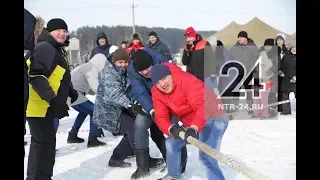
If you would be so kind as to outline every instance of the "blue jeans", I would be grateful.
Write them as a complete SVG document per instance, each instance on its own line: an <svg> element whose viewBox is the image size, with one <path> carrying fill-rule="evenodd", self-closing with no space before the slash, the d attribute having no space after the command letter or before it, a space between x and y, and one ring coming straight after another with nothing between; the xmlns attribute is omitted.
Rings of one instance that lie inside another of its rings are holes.
<svg viewBox="0 0 320 180"><path fill-rule="evenodd" d="M137 149L144 149L149 147L149 129L150 127L150 131L152 140L156 143L162 139L163 138L164 138L163 134L159 129L155 123L153 122L151 117L150 116L138 114L136 117L134 127L135 147ZM171 122L175 124L178 124L179 120L174 116L172 116L172 118Z"/></svg>
<svg viewBox="0 0 320 180"><path fill-rule="evenodd" d="M89 138L94 137L98 137L100 134L98 130L98 127L93 123L92 119L94 107L94 104L90 101L89 100L84 102L83 103L72 106L72 108L79 112L78 116L76 118L71 130L71 134L77 134L80 128L87 116L88 115L90 115L90 125Z"/></svg>
<svg viewBox="0 0 320 180"><path fill-rule="evenodd" d="M208 145L214 149L220 152L221 141L225 131L228 126L228 118L226 114L225 115L214 119L208 120L201 132L199 132L199 140L204 143ZM168 175L172 177L177 179L181 179L181 149L186 145L186 141L180 139L176 139L171 136L166 139L167 159ZM199 157L200 161L205 165L206 173L208 180L225 180L224 176L220 168L216 159L210 157L200 150L199 153Z"/></svg>

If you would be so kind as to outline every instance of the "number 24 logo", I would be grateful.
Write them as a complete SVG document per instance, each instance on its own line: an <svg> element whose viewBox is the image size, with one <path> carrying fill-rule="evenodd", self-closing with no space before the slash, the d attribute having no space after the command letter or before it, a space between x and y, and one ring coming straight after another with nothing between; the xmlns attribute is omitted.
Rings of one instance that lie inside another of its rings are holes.
<svg viewBox="0 0 320 180"><path fill-rule="evenodd" d="M265 83L261 83L261 58L259 58L247 74L245 65L239 61L235 60L231 60L224 63L220 69L220 77L229 77L230 75L230 70L235 69L233 70L237 70L237 75L233 79L224 89L220 94L221 99L232 99L235 97L234 92L239 93L239 98L242 99L246 99L246 92L250 91L254 92L254 88L260 90L255 93L251 93L253 94L253 98L261 98L260 94L261 90L265 90ZM254 70L260 76L256 77L253 76Z"/></svg>

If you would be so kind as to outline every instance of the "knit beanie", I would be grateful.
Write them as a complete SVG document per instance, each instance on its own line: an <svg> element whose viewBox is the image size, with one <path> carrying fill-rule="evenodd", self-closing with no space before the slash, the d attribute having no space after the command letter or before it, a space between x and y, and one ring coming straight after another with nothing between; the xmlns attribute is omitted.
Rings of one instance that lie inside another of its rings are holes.
<svg viewBox="0 0 320 180"><path fill-rule="evenodd" d="M58 29L63 29L67 31L68 31L68 27L65 21L59 18L53 18L55 19L51 19L47 24L47 27L46 28L48 32L51 32Z"/></svg>
<svg viewBox="0 0 320 180"><path fill-rule="evenodd" d="M116 50L115 50L113 54L112 60L114 61L112 62L115 62L119 60L124 60L129 61L129 57L126 51L127 50L125 50L121 48L120 48Z"/></svg>
<svg viewBox="0 0 320 180"><path fill-rule="evenodd" d="M149 37L152 36L156 37L157 39L157 35L156 32L152 31L149 33Z"/></svg>
<svg viewBox="0 0 320 180"><path fill-rule="evenodd" d="M184 35L186 38L192 37L196 38L196 32L193 27L189 27L185 30Z"/></svg>
<svg viewBox="0 0 320 180"><path fill-rule="evenodd" d="M238 35L238 38L241 37L247 38L248 40L248 35L246 31L240 31Z"/></svg>
<svg viewBox="0 0 320 180"><path fill-rule="evenodd" d="M274 39L270 38L268 40L267 38L264 42L264 46L274 46L275 44Z"/></svg>
<svg viewBox="0 0 320 180"><path fill-rule="evenodd" d="M152 67L150 72L151 76L151 79L153 83L154 84L155 84L161 79L166 76L171 75L171 73L169 69L166 65L162 64L157 64L153 66Z"/></svg>
<svg viewBox="0 0 320 180"><path fill-rule="evenodd" d="M133 64L136 71L140 71L144 70L148 68L153 64L153 60L151 56L145 51L141 49L138 49L135 53L133 61Z"/></svg>

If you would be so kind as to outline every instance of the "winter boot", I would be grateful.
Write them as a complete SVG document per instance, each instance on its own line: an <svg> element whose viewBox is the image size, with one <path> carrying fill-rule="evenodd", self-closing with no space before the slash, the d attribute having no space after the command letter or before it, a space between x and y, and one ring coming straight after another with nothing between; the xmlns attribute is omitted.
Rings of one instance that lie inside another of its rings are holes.
<svg viewBox="0 0 320 180"><path fill-rule="evenodd" d="M185 172L188 156L187 149L185 145L182 149L181 156L181 173L184 173Z"/></svg>
<svg viewBox="0 0 320 180"><path fill-rule="evenodd" d="M169 176L170 175L167 175L162 178L158 179L159 180L178 180L174 178Z"/></svg>
<svg viewBox="0 0 320 180"><path fill-rule="evenodd" d="M90 138L89 139L87 145L88 148L92 147L103 146L107 144L103 142L102 142L97 139L97 137L92 137Z"/></svg>
<svg viewBox="0 0 320 180"><path fill-rule="evenodd" d="M131 179L132 180L134 180L146 177L150 175L149 164L150 159L149 154L149 148L144 149L136 150L136 158L137 170L132 174Z"/></svg>
<svg viewBox="0 0 320 180"><path fill-rule="evenodd" d="M163 163L164 165L164 159L160 158L154 158L150 157L149 160L149 167L151 168L155 168L160 167Z"/></svg>
<svg viewBox="0 0 320 180"><path fill-rule="evenodd" d="M118 167L122 168L131 167L131 163L123 162L125 161L121 160L113 155L112 155L109 161L108 166L113 167Z"/></svg>
<svg viewBox="0 0 320 180"><path fill-rule="evenodd" d="M76 135L78 134L73 134L70 132L69 131L68 140L67 138L67 143L83 143L84 141L84 139L82 138L80 138Z"/></svg>

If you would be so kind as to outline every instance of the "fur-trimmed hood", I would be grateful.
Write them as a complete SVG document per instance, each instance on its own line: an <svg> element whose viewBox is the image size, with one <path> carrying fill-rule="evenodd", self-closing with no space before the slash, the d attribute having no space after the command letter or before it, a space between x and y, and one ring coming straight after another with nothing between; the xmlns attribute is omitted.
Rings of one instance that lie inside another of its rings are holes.
<svg viewBox="0 0 320 180"><path fill-rule="evenodd" d="M130 45L130 43L131 45L134 39L138 39L140 42L142 46L146 46L145 45L142 38L141 39L141 35L138 33L133 33L131 36L130 40L128 44L129 45L128 48Z"/></svg>
<svg viewBox="0 0 320 180"><path fill-rule="evenodd" d="M42 30L45 22L44 19L39 16L35 17L31 14L28 10L24 9L24 45L26 50L33 50L35 45L35 41L39 38L38 37Z"/></svg>
<svg viewBox="0 0 320 180"><path fill-rule="evenodd" d="M34 33L35 35L35 39L37 40L39 36L39 35L41 32L45 24L45 20L41 17L40 16L36 16L36 21Z"/></svg>

